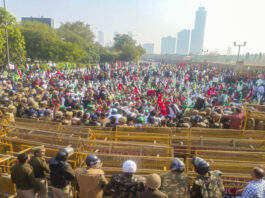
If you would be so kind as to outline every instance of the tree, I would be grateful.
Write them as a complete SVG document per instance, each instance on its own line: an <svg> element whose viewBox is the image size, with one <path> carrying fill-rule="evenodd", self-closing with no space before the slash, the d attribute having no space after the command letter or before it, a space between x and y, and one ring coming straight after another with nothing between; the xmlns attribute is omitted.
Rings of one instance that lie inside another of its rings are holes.
<svg viewBox="0 0 265 198"><path fill-rule="evenodd" d="M131 38L131 37L126 34L117 34L114 38L114 42L113 49L116 50L122 50L123 46L128 45L135 46L136 42L136 41Z"/></svg>
<svg viewBox="0 0 265 198"><path fill-rule="evenodd" d="M145 55L145 51L140 45L136 46L136 41L134 40L129 36L125 34L119 34L115 36L114 41L115 41L114 45L112 49L120 53L119 58L120 60L125 61L133 61L137 62L144 53Z"/></svg>
<svg viewBox="0 0 265 198"><path fill-rule="evenodd" d="M113 50L110 49L105 47L101 47L99 51L100 55L100 62L103 63L114 62L119 58L120 54L120 52Z"/></svg>
<svg viewBox="0 0 265 198"><path fill-rule="evenodd" d="M60 28L57 29L57 32L62 39L69 42L78 44L78 45L83 47L84 49L88 43L93 43L95 37L93 33L90 28L90 25L84 23L80 21L78 21L73 23L67 22L66 23L61 25Z"/></svg>
<svg viewBox="0 0 265 198"><path fill-rule="evenodd" d="M27 53L27 56L33 60L45 60L47 61L55 59L58 49L58 44L60 44L61 40L54 30L53 30L46 24L40 22L32 21L24 21L26 22L22 22L22 24L18 27L20 28L25 40Z"/></svg>
<svg viewBox="0 0 265 198"><path fill-rule="evenodd" d="M4 66L7 62L6 55L6 33L5 28L7 28L9 41L9 48L10 62L16 64L20 65L24 63L25 61L25 55L26 53L25 48L25 44L24 39L20 31L16 25L16 19L8 12L3 8L0 8L0 28L1 26L0 33L0 65Z"/></svg>

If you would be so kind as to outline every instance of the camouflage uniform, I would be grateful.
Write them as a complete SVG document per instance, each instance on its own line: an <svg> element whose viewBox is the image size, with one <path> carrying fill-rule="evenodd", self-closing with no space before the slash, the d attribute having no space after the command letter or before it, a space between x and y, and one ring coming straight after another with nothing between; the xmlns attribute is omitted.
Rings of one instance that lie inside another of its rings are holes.
<svg viewBox="0 0 265 198"><path fill-rule="evenodd" d="M116 198L134 198L138 197L138 193L143 191L144 189L145 178L142 178L144 177L134 175L130 178L125 176L121 174L117 175L113 175L109 183L106 187L106 190L109 190L113 189L115 191L113 197Z"/></svg>
<svg viewBox="0 0 265 198"><path fill-rule="evenodd" d="M167 173L161 174L161 185L160 190L166 194L167 194L169 198L190 198L190 190L189 179L187 175L183 174L174 173L170 172L171 173Z"/></svg>
<svg viewBox="0 0 265 198"><path fill-rule="evenodd" d="M211 171L206 174L207 175L201 176L201 175L194 179L194 182L191 195L192 195L193 198L201 197L204 198L220 198L224 197L224 186L221 178L221 174L223 174L219 171L218 170L214 171Z"/></svg>

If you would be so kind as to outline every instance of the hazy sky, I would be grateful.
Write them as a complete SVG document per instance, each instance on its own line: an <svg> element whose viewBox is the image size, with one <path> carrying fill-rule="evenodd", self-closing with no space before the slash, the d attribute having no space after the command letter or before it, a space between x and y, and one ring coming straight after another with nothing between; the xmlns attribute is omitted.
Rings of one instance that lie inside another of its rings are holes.
<svg viewBox="0 0 265 198"><path fill-rule="evenodd" d="M195 21L195 12L200 6L204 6L207 12L206 31L205 36L204 49L212 50L219 49L223 54L230 45L235 53L235 50L232 43L235 41L242 42L247 41L248 43L241 52L252 52L254 53L265 52L265 28L262 20L265 19L265 0L6 0L7 8L19 21L22 16L45 17L52 17L55 21L55 28L64 22L81 20L91 25L95 33L100 30L104 32L105 36L105 42L112 41L113 36L113 32L125 33L132 31L136 40L141 44L146 43L155 43L155 53L160 53L161 43L161 37L170 35L176 37L178 32L182 29L192 29ZM0 6L3 5L2 0Z"/></svg>

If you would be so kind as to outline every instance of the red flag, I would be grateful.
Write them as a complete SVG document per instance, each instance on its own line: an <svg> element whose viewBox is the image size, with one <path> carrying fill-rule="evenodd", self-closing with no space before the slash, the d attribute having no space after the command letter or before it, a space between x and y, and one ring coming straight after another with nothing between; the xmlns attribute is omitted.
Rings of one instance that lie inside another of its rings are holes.
<svg viewBox="0 0 265 198"><path fill-rule="evenodd" d="M209 88L208 93L208 97L211 97L212 92L211 88Z"/></svg>
<svg viewBox="0 0 265 198"><path fill-rule="evenodd" d="M133 76L133 80L136 81L137 80L136 76Z"/></svg>
<svg viewBox="0 0 265 198"><path fill-rule="evenodd" d="M49 67L46 72L46 77L49 78L50 76L50 74Z"/></svg>
<svg viewBox="0 0 265 198"><path fill-rule="evenodd" d="M167 83L165 87L165 89L168 89L168 80Z"/></svg>
<svg viewBox="0 0 265 198"><path fill-rule="evenodd" d="M212 92L213 93L216 95L217 95L217 93L215 89L215 87L213 87Z"/></svg>
<svg viewBox="0 0 265 198"><path fill-rule="evenodd" d="M252 86L246 98L246 101L249 101L253 95L253 88Z"/></svg>
<svg viewBox="0 0 265 198"><path fill-rule="evenodd" d="M136 94L140 94L139 90L135 85L134 91Z"/></svg>
<svg viewBox="0 0 265 198"><path fill-rule="evenodd" d="M23 77L23 76L20 70L18 70L18 73L21 78Z"/></svg>
<svg viewBox="0 0 265 198"><path fill-rule="evenodd" d="M167 115L166 107L163 102L162 99L162 98L161 94L158 94L157 104L159 105L161 114L165 116Z"/></svg>
<svg viewBox="0 0 265 198"><path fill-rule="evenodd" d="M57 70L57 74L60 76L64 75L61 73L60 72L58 68Z"/></svg>
<svg viewBox="0 0 265 198"><path fill-rule="evenodd" d="M185 82L187 82L189 79L189 75L187 74L185 74L184 77Z"/></svg>
<svg viewBox="0 0 265 198"><path fill-rule="evenodd" d="M123 89L123 85L120 83L119 82L118 89L121 91Z"/></svg>
<svg viewBox="0 0 265 198"><path fill-rule="evenodd" d="M220 87L220 91L223 91L223 85L221 83Z"/></svg>

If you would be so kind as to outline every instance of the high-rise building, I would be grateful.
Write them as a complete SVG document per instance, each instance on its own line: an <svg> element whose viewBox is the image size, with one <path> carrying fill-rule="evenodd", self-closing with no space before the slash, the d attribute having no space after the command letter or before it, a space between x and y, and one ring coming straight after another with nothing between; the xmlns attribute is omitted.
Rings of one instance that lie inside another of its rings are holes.
<svg viewBox="0 0 265 198"><path fill-rule="evenodd" d="M104 46L104 32L100 31L98 31L98 43L103 46Z"/></svg>
<svg viewBox="0 0 265 198"><path fill-rule="evenodd" d="M206 12L204 7L200 7L196 12L195 26L193 30L192 31L191 36L190 53L191 54L201 54L203 49L204 39L205 28L206 22L206 18L207 12Z"/></svg>
<svg viewBox="0 0 265 198"><path fill-rule="evenodd" d="M54 28L54 20L52 18L48 18L40 17L41 18L37 17L23 17L21 18L22 22L25 21L36 21L48 24L51 28Z"/></svg>
<svg viewBox="0 0 265 198"><path fill-rule="evenodd" d="M143 47L146 51L146 54L154 54L154 43L145 43L144 45L143 43Z"/></svg>
<svg viewBox="0 0 265 198"><path fill-rule="evenodd" d="M190 30L185 29L183 30L179 32L178 31L177 44L177 49L176 53L182 55L188 55L189 53L190 37Z"/></svg>
<svg viewBox="0 0 265 198"><path fill-rule="evenodd" d="M115 36L119 34L118 32L114 32L113 37L113 38L117 37Z"/></svg>
<svg viewBox="0 0 265 198"><path fill-rule="evenodd" d="M133 37L133 33L132 32L128 32L127 35L131 37L132 39Z"/></svg>
<svg viewBox="0 0 265 198"><path fill-rule="evenodd" d="M161 43L161 54L175 54L176 46L176 38L169 36L167 37L163 37Z"/></svg>

